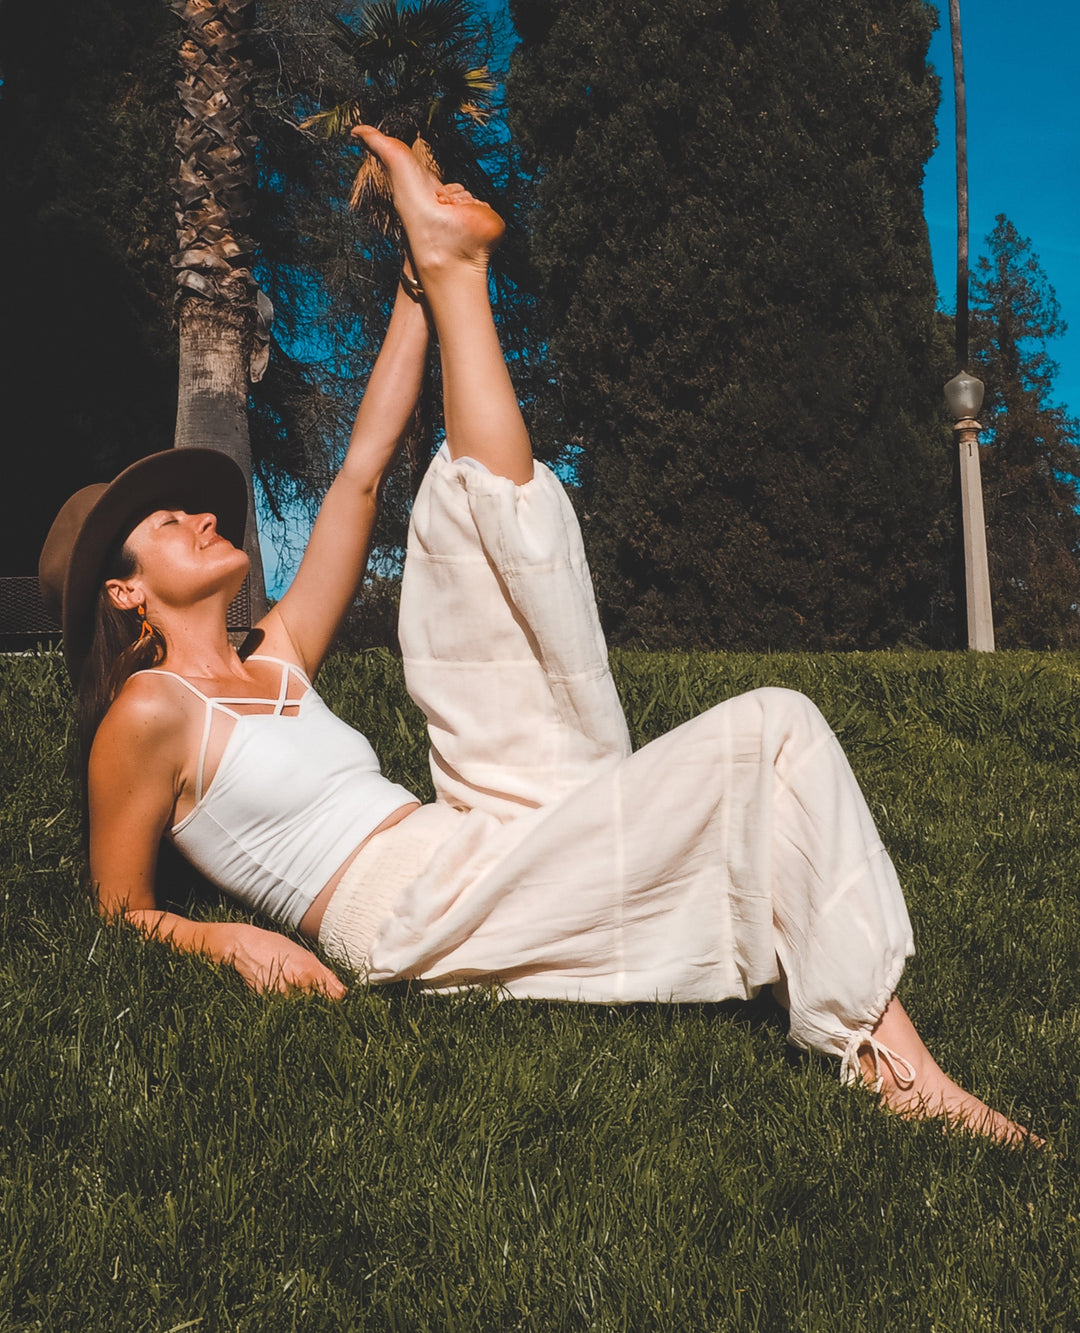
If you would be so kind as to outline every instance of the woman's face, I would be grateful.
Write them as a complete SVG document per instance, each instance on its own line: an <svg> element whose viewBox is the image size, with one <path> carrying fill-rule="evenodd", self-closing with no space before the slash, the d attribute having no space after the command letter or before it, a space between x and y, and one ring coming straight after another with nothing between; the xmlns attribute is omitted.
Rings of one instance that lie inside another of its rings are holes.
<svg viewBox="0 0 1080 1333"><path fill-rule="evenodd" d="M217 532L216 519L212 513L191 514L183 510L161 509L148 514L130 533L124 545L137 561L139 579L144 585L148 599L173 604L182 604L223 589L238 590L249 565L247 554Z"/></svg>

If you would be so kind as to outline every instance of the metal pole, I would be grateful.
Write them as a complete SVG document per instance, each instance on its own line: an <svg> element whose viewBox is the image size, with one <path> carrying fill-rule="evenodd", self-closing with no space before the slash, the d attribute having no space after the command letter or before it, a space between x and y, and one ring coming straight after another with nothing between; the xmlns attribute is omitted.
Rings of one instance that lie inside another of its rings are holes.
<svg viewBox="0 0 1080 1333"><path fill-rule="evenodd" d="M954 429L959 454L968 648L977 651L994 651L994 634L990 593L978 436L981 426L973 415L963 415L955 422ZM955 342L958 379L964 376L969 354L969 229L966 100L959 0L949 0L949 9L954 79L957 216L957 257ZM976 412L982 395L981 384L978 399L973 401Z"/></svg>
<svg viewBox="0 0 1080 1333"><path fill-rule="evenodd" d="M987 553L978 438L980 423L973 418L961 418L954 425L959 457L963 535L968 648L975 651L993 652L995 648Z"/></svg>
<svg viewBox="0 0 1080 1333"><path fill-rule="evenodd" d="M949 5L954 81L957 226L956 309L955 332L956 364L962 370L968 363L969 208L968 196L966 100L959 0L949 0Z"/></svg>

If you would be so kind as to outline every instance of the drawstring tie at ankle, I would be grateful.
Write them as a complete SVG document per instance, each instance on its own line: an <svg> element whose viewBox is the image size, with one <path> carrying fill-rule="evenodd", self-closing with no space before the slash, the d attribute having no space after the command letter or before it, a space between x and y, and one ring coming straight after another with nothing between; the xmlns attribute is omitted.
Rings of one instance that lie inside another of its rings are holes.
<svg viewBox="0 0 1080 1333"><path fill-rule="evenodd" d="M899 1090L906 1091L914 1086L918 1073L909 1061L877 1040L867 1030L853 1034L845 1049L841 1064L841 1080L845 1087L865 1082L874 1093L881 1093L884 1086L884 1078L881 1072L882 1064L887 1066ZM873 1062L874 1076L872 1080L868 1079L861 1064L860 1053L864 1050L869 1050Z"/></svg>

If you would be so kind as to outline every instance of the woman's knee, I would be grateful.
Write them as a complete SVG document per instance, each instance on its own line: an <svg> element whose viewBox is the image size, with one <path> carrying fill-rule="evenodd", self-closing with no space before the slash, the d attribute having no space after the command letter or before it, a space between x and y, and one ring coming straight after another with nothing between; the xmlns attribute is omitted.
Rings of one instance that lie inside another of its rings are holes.
<svg viewBox="0 0 1080 1333"><path fill-rule="evenodd" d="M831 727L812 700L800 692L781 687L768 686L747 691L711 707L672 734L680 736L680 744L689 743L692 735L708 746L717 746L726 751L734 745L749 752L769 751L783 746L787 737L810 743L832 735Z"/></svg>
<svg viewBox="0 0 1080 1333"><path fill-rule="evenodd" d="M806 694L784 687L764 686L738 697L761 714L764 726L804 725L816 730L822 727L829 729L828 724L815 703Z"/></svg>

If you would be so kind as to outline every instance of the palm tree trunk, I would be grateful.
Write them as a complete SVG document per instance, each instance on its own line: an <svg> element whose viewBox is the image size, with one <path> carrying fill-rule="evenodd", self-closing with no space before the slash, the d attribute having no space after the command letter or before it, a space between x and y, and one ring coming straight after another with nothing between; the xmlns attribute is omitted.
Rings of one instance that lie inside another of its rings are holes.
<svg viewBox="0 0 1080 1333"><path fill-rule="evenodd" d="M179 382L178 405L174 447L211 447L226 453L243 469L248 489L248 518L244 544L250 560L249 585L252 620L258 620L266 611L266 590L256 527L252 463L248 427L248 399L253 313L241 307L188 294L179 311Z"/></svg>
<svg viewBox="0 0 1080 1333"><path fill-rule="evenodd" d="M252 565L249 579L252 619L259 619L266 610L265 585L255 517L253 474L247 414L249 384L265 370L271 307L250 272L254 245L242 229L250 213L255 176L255 139L250 122L250 69L244 57L244 44L253 8L252 0L171 0L183 23L179 53L182 74L177 87L182 108L175 136L180 160L175 184L178 250L172 261L177 270L180 359L178 410L174 446L220 448L237 462L247 478L250 509L244 543Z"/></svg>

